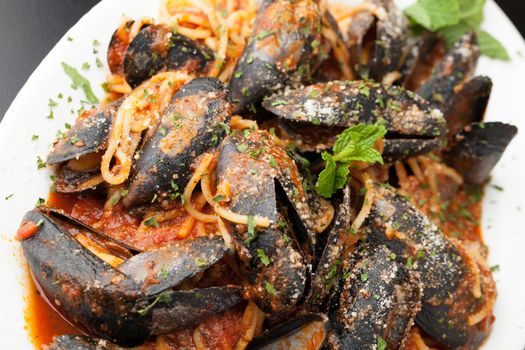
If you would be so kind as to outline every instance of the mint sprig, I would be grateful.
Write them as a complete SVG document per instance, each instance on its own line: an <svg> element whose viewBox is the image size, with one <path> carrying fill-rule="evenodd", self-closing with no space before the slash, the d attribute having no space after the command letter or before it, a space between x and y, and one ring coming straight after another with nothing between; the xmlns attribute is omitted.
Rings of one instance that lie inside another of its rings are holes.
<svg viewBox="0 0 525 350"><path fill-rule="evenodd" d="M339 189L343 188L347 180L349 172L349 166L352 161L358 161L383 164L383 160L381 154L373 147L376 141L384 137L386 133L386 127L377 124L373 125L359 124L345 130L338 136L333 148L333 153L323 152L322 157L325 162L325 168L319 175L316 185L316 189L319 194L325 198L329 198Z"/></svg>
<svg viewBox="0 0 525 350"><path fill-rule="evenodd" d="M487 32L481 30L480 26L484 19L483 9L487 0L418 0L413 4L405 9L405 14L416 24L434 32L439 32L445 41L447 47L451 47L457 41L467 32L476 32L481 54L496 59L508 60L509 56L507 51L501 43Z"/></svg>

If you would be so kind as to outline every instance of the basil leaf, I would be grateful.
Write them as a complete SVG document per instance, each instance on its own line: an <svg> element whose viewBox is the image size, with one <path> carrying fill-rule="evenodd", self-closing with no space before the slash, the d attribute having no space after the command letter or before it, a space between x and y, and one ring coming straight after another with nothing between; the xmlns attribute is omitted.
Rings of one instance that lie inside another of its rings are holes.
<svg viewBox="0 0 525 350"><path fill-rule="evenodd" d="M503 45L496 39L488 33L481 30L477 32L478 37L478 41L481 53L491 58L505 60L509 60L510 58L507 51Z"/></svg>
<svg viewBox="0 0 525 350"><path fill-rule="evenodd" d="M432 31L435 31L444 27L456 24L460 21L460 9L457 0L418 0L417 2L410 6L405 11L406 15L419 24Z"/></svg>

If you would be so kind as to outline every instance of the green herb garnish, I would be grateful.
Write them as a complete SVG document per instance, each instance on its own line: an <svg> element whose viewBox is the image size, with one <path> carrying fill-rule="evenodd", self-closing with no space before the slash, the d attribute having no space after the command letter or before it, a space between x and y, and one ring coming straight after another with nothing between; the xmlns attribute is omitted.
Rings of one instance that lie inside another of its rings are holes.
<svg viewBox="0 0 525 350"><path fill-rule="evenodd" d="M376 340L377 340L377 350L385 350L387 348L387 344L385 340L380 336L378 336Z"/></svg>
<svg viewBox="0 0 525 350"><path fill-rule="evenodd" d="M275 30L263 30L257 35L257 39L260 40L261 40L271 35L275 34Z"/></svg>
<svg viewBox="0 0 525 350"><path fill-rule="evenodd" d="M276 291L273 285L270 283L266 281L264 281L264 284L265 288L270 295L276 295Z"/></svg>
<svg viewBox="0 0 525 350"><path fill-rule="evenodd" d="M384 137L386 133L386 128L381 125L374 125L358 124L343 131L338 137L333 148L333 154L326 152L322 152L322 158L326 161L325 168L319 175L316 185L317 192L324 197L329 198L339 189L343 188L347 180L350 162L355 161L361 161L371 163L378 163L383 164L383 160L381 154L373 147L376 141Z"/></svg>
<svg viewBox="0 0 525 350"><path fill-rule="evenodd" d="M152 217L143 222L145 226L158 228L159 226L159 224L155 217Z"/></svg>
<svg viewBox="0 0 525 350"><path fill-rule="evenodd" d="M253 215L248 215L247 220L247 229L248 237L247 242L248 244L255 239L255 233L256 227Z"/></svg>
<svg viewBox="0 0 525 350"><path fill-rule="evenodd" d="M421 26L431 31L440 33L444 39L449 48L467 32L476 32L481 54L489 57L504 60L508 60L509 56L506 50L499 41L480 28L484 18L483 14L483 10L486 0L418 0L405 10L406 15L416 24L415 27Z"/></svg>
<svg viewBox="0 0 525 350"><path fill-rule="evenodd" d="M256 249L257 255L263 264L266 266L270 264L270 260L263 249Z"/></svg>
<svg viewBox="0 0 525 350"><path fill-rule="evenodd" d="M42 160L40 156L37 156L37 169L39 169L39 170L46 167L46 163Z"/></svg>
<svg viewBox="0 0 525 350"><path fill-rule="evenodd" d="M87 99L91 104L95 104L99 102L98 98L94 94L91 88L90 82L78 72L78 70L71 66L63 62L62 61L62 65L65 72L73 81L72 87L75 89L78 87L82 88L85 94Z"/></svg>
<svg viewBox="0 0 525 350"><path fill-rule="evenodd" d="M171 301L172 297L171 293L166 291L160 293L152 303L143 309L139 310L138 309L138 314L142 316L144 316L158 303L166 303L170 301Z"/></svg>

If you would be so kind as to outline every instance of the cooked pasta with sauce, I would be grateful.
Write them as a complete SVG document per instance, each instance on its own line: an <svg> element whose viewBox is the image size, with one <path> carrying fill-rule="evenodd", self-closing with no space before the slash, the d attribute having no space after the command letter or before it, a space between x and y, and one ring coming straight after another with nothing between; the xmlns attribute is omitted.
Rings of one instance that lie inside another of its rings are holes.
<svg viewBox="0 0 525 350"><path fill-rule="evenodd" d="M474 74L480 51L475 32L466 32L451 46L437 31L411 31L406 16L391 0L368 0L357 6L327 4L324 0L162 0L158 18L123 18L112 35L108 50L107 98L97 107L81 114L74 125L55 142L45 163L53 173L54 185L48 199L26 214L17 233L34 282L25 316L35 347L49 349L349 349L474 349L480 347L491 331L496 289L480 227L482 191L492 170L518 130L510 124L483 121L492 85L490 78Z"/></svg>

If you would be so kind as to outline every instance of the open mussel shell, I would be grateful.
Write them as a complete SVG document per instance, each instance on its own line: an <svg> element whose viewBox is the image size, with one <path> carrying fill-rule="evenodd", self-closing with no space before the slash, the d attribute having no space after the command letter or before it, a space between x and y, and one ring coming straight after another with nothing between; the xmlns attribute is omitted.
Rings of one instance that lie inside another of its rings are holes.
<svg viewBox="0 0 525 350"><path fill-rule="evenodd" d="M344 285L339 299L338 309L330 314L331 329L328 341L330 349L375 349L380 337L387 344L387 348L395 349L402 348L412 326L416 315L421 306L422 286L417 273L406 268L404 264L397 262L392 256L392 251L383 245L369 244L360 244L345 262L348 277L342 281Z"/></svg>
<svg viewBox="0 0 525 350"><path fill-rule="evenodd" d="M94 167L89 167L86 169L76 169L67 163L56 167L54 184L56 192L65 193L71 193L80 192L95 188L104 181L100 172L100 162ZM84 160L77 161L73 160L72 163L80 163Z"/></svg>
<svg viewBox="0 0 525 350"><path fill-rule="evenodd" d="M59 139L53 146L47 158L46 163L52 165L62 163L74 159L79 159L84 156L104 150L106 146L113 119L123 101L124 100L120 99L108 105L85 113L77 119L76 123L66 133L64 137Z"/></svg>
<svg viewBox="0 0 525 350"><path fill-rule="evenodd" d="M455 94L455 88L459 85L471 78L475 70L479 56L479 49L475 33L467 33L453 46L433 70L429 78L421 84L416 93L428 101L433 105L443 111L446 111L449 107Z"/></svg>
<svg viewBox="0 0 525 350"><path fill-rule="evenodd" d="M232 94L232 100L236 102L235 113L245 112L253 104L257 104L266 96L293 81L309 80L314 69L318 66L319 56L319 48L314 43L320 44L321 40L320 28L322 15L318 3L311 0L288 1L282 0L265 0L261 5L257 13L252 34L237 64L230 83Z"/></svg>
<svg viewBox="0 0 525 350"><path fill-rule="evenodd" d="M370 212L361 229L371 243L386 245L395 254L391 257L418 272L423 286L422 307L416 317L416 323L428 334L440 344L448 348L467 347L478 340L472 338L477 325L469 325L469 316L475 314L485 306L485 298L483 298L484 284L476 278L477 267L460 243L450 239L433 224L406 199L387 186L376 185L373 194L374 199Z"/></svg>
<svg viewBox="0 0 525 350"><path fill-rule="evenodd" d="M127 49L124 60L124 71L126 80L132 88L137 86L155 74L165 70L178 71L182 71L191 74L200 75L206 71L214 55L211 50L182 35L177 33L169 27L165 25L160 24L158 25L151 25L143 28L131 42Z"/></svg>
<svg viewBox="0 0 525 350"><path fill-rule="evenodd" d="M459 172L467 183L474 184L481 184L489 178L491 172L503 154L503 153L511 141L517 134L517 128L512 125L499 122L475 123L467 127L454 138L452 142L456 142L453 147L444 153L445 162Z"/></svg>
<svg viewBox="0 0 525 350"><path fill-rule="evenodd" d="M218 189L227 186L230 190L227 209L237 214L263 217L269 219L271 223L270 227L256 228L253 233L237 225L232 225L232 236L241 262L242 272L250 288L250 295L262 310L274 314L286 314L294 310L304 293L306 282L306 261L301 246L311 251L308 233L299 235L306 230L302 221L295 227L290 220L291 213L297 211L292 204L287 208L278 204L286 202L286 196L292 196L293 188L297 189L297 194L291 199L291 203L302 203L299 209L308 210L306 199L297 168L294 163L282 149L272 148L270 135L265 132L253 131L246 138L242 134L227 136L221 144L217 165ZM285 163L290 171L286 180L280 177L279 172ZM260 257L263 252L269 261L263 262ZM272 286L275 292L268 292L267 284Z"/></svg>
<svg viewBox="0 0 525 350"><path fill-rule="evenodd" d="M139 249L132 247L121 241L115 239L97 230L60 210L50 208L46 208L41 210L51 219L55 219L64 224L66 228L73 228L80 233L85 235L109 252L111 254L122 259L128 259L137 254L142 253Z"/></svg>
<svg viewBox="0 0 525 350"><path fill-rule="evenodd" d="M351 217L350 211L351 207L350 187L346 186L343 190L343 197L336 209L332 224L328 231L325 245L314 273L312 274L309 294L307 299L308 305L308 310L318 312L329 309L331 305L338 302L334 301L338 298L341 287L341 282L344 271L341 256L344 256L347 238L349 232Z"/></svg>
<svg viewBox="0 0 525 350"><path fill-rule="evenodd" d="M253 339L248 345L247 350L278 350L282 349L295 350L301 350L305 349L312 350L316 350L320 349L324 343L327 334L328 318L321 314L307 314L287 321L267 331L262 335Z"/></svg>
<svg viewBox="0 0 525 350"><path fill-rule="evenodd" d="M446 118L449 130L449 138L453 137L469 124L482 122L484 118L485 112L491 95L492 87L492 81L489 77L483 76L476 76L462 85L460 90L455 95L452 102L449 107L444 113Z"/></svg>
<svg viewBox="0 0 525 350"><path fill-rule="evenodd" d="M37 233L22 241L22 249L37 283L51 302L69 320L94 335L124 346L133 346L141 344L151 335L162 334L195 324L215 314L225 311L242 301L239 287L230 286L205 288L192 290L172 290L187 278L205 270L219 260L226 252L221 237L208 238L203 237L174 244L160 250L135 255L115 268L100 259L80 244L68 230L71 220L36 209L26 214L23 222L34 222L38 227ZM159 285L149 285L149 279L144 279L147 269L150 278L158 279Z"/></svg>
<svg viewBox="0 0 525 350"><path fill-rule="evenodd" d="M117 75L124 76L124 61L126 52L131 40L131 30L133 25L136 24L134 20L129 20L124 24L117 28L113 34L109 43L107 53L107 60L109 69L112 74ZM149 25L149 21L141 21L141 29Z"/></svg>
<svg viewBox="0 0 525 350"><path fill-rule="evenodd" d="M390 0L382 1L368 1L373 6L377 6L376 13L366 10L356 14L349 27L347 33L351 65L356 75L365 78L370 78L381 83L387 80L391 83L398 79L393 78L393 74L398 75L409 47L407 43L408 31L407 21L401 10Z"/></svg>
<svg viewBox="0 0 525 350"><path fill-rule="evenodd" d="M219 80L212 78L195 78L183 86L174 96L169 106L164 113L160 122L153 136L146 142L138 153L138 158L134 164L130 182L128 195L122 200L126 208L151 201L156 194L159 198L167 198L175 183L181 191L185 187L192 173L191 166L195 158L212 148L218 145L224 135L224 128L220 126L229 123L232 108L228 95L228 91Z"/></svg>

